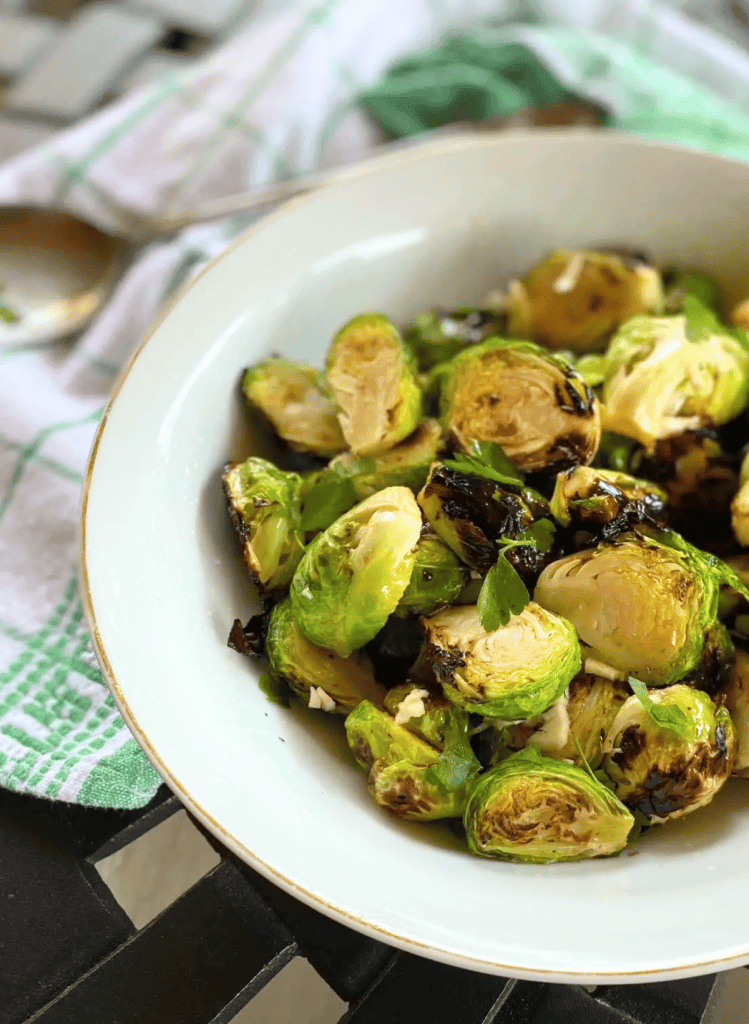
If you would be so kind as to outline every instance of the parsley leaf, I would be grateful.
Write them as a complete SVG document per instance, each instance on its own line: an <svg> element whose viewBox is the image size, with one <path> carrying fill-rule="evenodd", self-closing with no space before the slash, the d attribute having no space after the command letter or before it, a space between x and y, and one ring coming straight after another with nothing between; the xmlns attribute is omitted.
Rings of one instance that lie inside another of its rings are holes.
<svg viewBox="0 0 749 1024"><path fill-rule="evenodd" d="M447 747L440 755L435 763L429 767L425 773L425 779L445 793L455 793L480 773L481 766L467 740L463 739Z"/></svg>
<svg viewBox="0 0 749 1024"><path fill-rule="evenodd" d="M679 736L683 736L688 723L687 716L681 708L673 705L666 705L654 702L649 695L647 687L643 682L633 677L629 677L629 684L633 692L654 721L662 728L673 732Z"/></svg>
<svg viewBox="0 0 749 1024"><path fill-rule="evenodd" d="M549 519L544 518L537 521L525 530L516 541L512 542L512 546L518 546L531 545L535 547L540 551L546 553L551 549L553 542L556 527L554 523ZM499 543L508 543L503 540Z"/></svg>
<svg viewBox="0 0 749 1024"><path fill-rule="evenodd" d="M475 474L505 485L523 486L523 478L498 444L474 440L470 444L471 454L457 453L454 459L444 461L444 465L458 472Z"/></svg>
<svg viewBox="0 0 749 1024"><path fill-rule="evenodd" d="M477 608L480 621L484 630L489 633L507 624L512 616L520 613L530 601L530 597L524 584L514 568L501 553L495 565L489 571L485 579L478 597Z"/></svg>
<svg viewBox="0 0 749 1024"><path fill-rule="evenodd" d="M309 489L304 497L301 518L301 528L303 532L321 530L325 530L341 516L355 505L357 500L352 476L333 470L323 470L318 478Z"/></svg>

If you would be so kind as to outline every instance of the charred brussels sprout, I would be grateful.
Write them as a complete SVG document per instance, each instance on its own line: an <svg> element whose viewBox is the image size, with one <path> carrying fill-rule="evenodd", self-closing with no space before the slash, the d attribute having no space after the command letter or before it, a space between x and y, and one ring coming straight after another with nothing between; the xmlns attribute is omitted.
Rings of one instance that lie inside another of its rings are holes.
<svg viewBox="0 0 749 1024"><path fill-rule="evenodd" d="M379 492L357 505L315 538L306 551L292 580L291 597L294 617L301 631L313 644L333 650L344 658L374 638L396 607L409 583L415 559L414 551L422 529L421 514L411 491L403 487L392 487Z"/></svg>
<svg viewBox="0 0 749 1024"><path fill-rule="evenodd" d="M468 779L453 790L441 785L434 771L440 756L440 750L403 725L396 725L393 716L364 700L347 718L345 724L348 742L359 765L368 771L368 787L375 801L396 816L413 820L429 820L461 816L465 803Z"/></svg>
<svg viewBox="0 0 749 1024"><path fill-rule="evenodd" d="M745 778L749 777L749 652L743 647L737 647L735 661L729 678L722 692L725 704L730 714L735 733L736 747L733 774Z"/></svg>
<svg viewBox="0 0 749 1024"><path fill-rule="evenodd" d="M321 689L334 704L333 710L345 713L354 709L364 699L381 706L386 691L376 683L367 658L359 651L349 658L343 658L332 651L316 647L302 634L294 620L290 600L286 599L275 607L270 617L266 646L271 672L275 678L283 681L295 692L308 698L314 695L313 691Z"/></svg>
<svg viewBox="0 0 749 1024"><path fill-rule="evenodd" d="M501 731L500 746L506 751L517 751L529 746L537 747L544 755L580 763L579 749L590 766L598 767L603 755L603 742L620 708L630 695L628 686L622 680L613 680L581 671L571 681L567 691L542 716L505 726Z"/></svg>
<svg viewBox="0 0 749 1024"><path fill-rule="evenodd" d="M242 389L250 404L261 411L269 421L277 435L295 450L326 456L335 455L346 447L334 406L321 389L319 372L312 367L280 358L273 358L247 370L243 378Z"/></svg>
<svg viewBox="0 0 749 1024"><path fill-rule="evenodd" d="M543 757L534 749L514 754L487 772L474 783L464 812L464 823L471 852L482 856L533 863L570 861L614 854L624 848L634 822L633 816L609 789L582 769L559 760Z"/></svg>
<svg viewBox="0 0 749 1024"><path fill-rule="evenodd" d="M446 609L422 620L427 636L426 655L446 696L460 706L488 717L509 720L526 719L543 712L561 695L581 666L580 650L574 627L568 622L546 611L537 604L530 603L520 614L511 617L507 624L489 634L482 628L476 606L459 606Z"/></svg>
<svg viewBox="0 0 749 1024"><path fill-rule="evenodd" d="M357 500L361 500L387 487L394 486L405 486L417 492L426 482L430 467L442 445L440 424L434 419L424 419L408 438L386 452L372 457L360 456L344 453L332 460L329 466L330 471L351 479Z"/></svg>
<svg viewBox="0 0 749 1024"><path fill-rule="evenodd" d="M712 674L722 675L729 652L724 650L723 636L715 631L721 576L711 568L709 558L679 539L681 550L637 534L625 534L615 541L571 555L548 566L541 574L533 597L538 603L573 622L582 641L592 649L592 658L626 675L632 674L649 685L666 686L700 669L704 656ZM716 652L718 664L711 664Z"/></svg>
<svg viewBox="0 0 749 1024"><path fill-rule="evenodd" d="M230 514L241 541L244 559L257 586L264 594L288 586L304 551L303 535L301 531L300 498L303 482L299 474L283 472L265 460L253 457L242 463L231 463L226 467L222 480Z"/></svg>
<svg viewBox="0 0 749 1024"><path fill-rule="evenodd" d="M612 340L606 355L607 370L602 392L604 429L635 439L651 452L657 440L679 434L687 430L726 423L745 409L749 396L749 352L729 333L708 332L693 336L686 316L636 317L626 323Z"/></svg>
<svg viewBox="0 0 749 1024"><path fill-rule="evenodd" d="M449 605L457 599L468 580L469 570L459 560L451 548L444 543L437 534L427 529L418 540L411 579L395 611L397 616L408 617L428 614L445 605Z"/></svg>
<svg viewBox="0 0 749 1024"><path fill-rule="evenodd" d="M343 435L352 452L358 455L378 455L395 446L413 432L422 416L422 395L418 384L415 360L395 327L384 315L364 314L353 319L340 330L333 340L327 358L327 384L338 406L338 417Z"/></svg>
<svg viewBox="0 0 749 1024"><path fill-rule="evenodd" d="M592 461L600 438L599 403L591 390L566 361L530 343L492 340L456 356L445 375L441 398L443 426L467 452L473 440L498 443L514 464L524 471L558 470Z"/></svg>
<svg viewBox="0 0 749 1024"><path fill-rule="evenodd" d="M629 698L619 711L611 727L604 746L607 755L604 766L622 803L638 810L655 824L681 816L709 803L731 773L735 752L734 730L728 710L724 707L717 707L708 695L684 685L676 684L665 689L649 691L649 699L656 711L648 710L637 695ZM661 725L656 719L666 709L677 713L678 730Z"/></svg>
<svg viewBox="0 0 749 1024"><path fill-rule="evenodd" d="M626 529L637 522L663 523L666 517L667 499L666 493L654 484L619 472L585 467L577 467L558 474L555 489L550 504L551 512L562 526L579 525L594 530L603 527L603 536Z"/></svg>
<svg viewBox="0 0 749 1024"><path fill-rule="evenodd" d="M529 489L499 484L485 477L456 470L442 463L435 463L431 468L427 482L417 499L426 518L434 530L462 561L479 572L486 573L497 560L498 549L496 541L501 537L515 539L534 522L549 513L549 506L542 497ZM530 558L533 563L526 567L531 573L539 571L545 562L535 548L514 549L510 554L510 561L522 573L522 558Z"/></svg>
<svg viewBox="0 0 749 1024"><path fill-rule="evenodd" d="M439 689L420 682L407 682L387 690L384 702L385 709L394 717L396 725L402 725L441 751L465 740L469 731L469 713L448 700Z"/></svg>
<svg viewBox="0 0 749 1024"><path fill-rule="evenodd" d="M405 333L405 337L414 347L421 370L428 370L440 363L452 358L468 346L480 343L492 334L496 334L501 324L501 318L496 312L469 307L462 307L454 312L432 309L420 313Z"/></svg>
<svg viewBox="0 0 749 1024"><path fill-rule="evenodd" d="M530 338L553 349L569 349L576 352L600 351L620 324L634 315L659 312L663 303L662 285L658 271L637 259L626 258L616 253L560 249L552 252L523 278L511 285L506 303L508 333L516 337Z"/></svg>

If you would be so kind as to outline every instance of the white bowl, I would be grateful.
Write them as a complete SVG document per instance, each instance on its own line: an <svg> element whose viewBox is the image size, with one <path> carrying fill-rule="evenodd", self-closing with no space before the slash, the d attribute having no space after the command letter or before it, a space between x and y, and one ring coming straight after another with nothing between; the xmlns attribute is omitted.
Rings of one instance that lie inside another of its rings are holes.
<svg viewBox="0 0 749 1024"><path fill-rule="evenodd" d="M304 709L286 710L268 702L255 684L257 668L225 646L233 618L245 620L257 606L229 527L218 481L223 463L253 452L238 394L239 371L272 352L320 364L333 331L358 311L384 310L401 323L424 307L474 301L555 246L618 242L644 248L659 259L696 265L720 276L731 301L749 294L749 166L687 150L605 134L563 131L446 142L381 160L259 222L179 296L133 359L118 385L94 445L83 508L83 591L98 655L123 715L152 762L185 805L236 854L287 891L347 925L412 952L475 970L555 982L633 982L694 975L749 962L749 783L730 782L709 807L649 834L635 849L617 858L547 866L508 864L472 857L444 825L398 824L373 804L347 750L340 720Z"/></svg>

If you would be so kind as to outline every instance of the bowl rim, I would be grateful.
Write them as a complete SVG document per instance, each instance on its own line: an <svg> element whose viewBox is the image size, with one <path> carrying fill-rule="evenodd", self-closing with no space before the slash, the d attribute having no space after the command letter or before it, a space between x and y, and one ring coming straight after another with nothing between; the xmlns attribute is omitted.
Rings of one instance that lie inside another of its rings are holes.
<svg viewBox="0 0 749 1024"><path fill-rule="evenodd" d="M568 984L631 984L682 979L749 964L749 936L744 947L731 955L696 960L653 969L611 970L601 973L524 966L475 957L404 936L361 918L290 879L253 852L196 800L156 751L128 701L111 664L99 630L89 579L87 556L87 522L89 497L101 441L116 400L139 356L174 309L201 278L251 236L323 192L331 192L352 181L378 174L380 169L434 158L464 149L476 149L510 145L518 138L539 137L549 140L594 142L614 148L621 145L680 152L712 162L719 161L743 169L749 186L749 162L693 147L618 132L576 127L528 127L487 134L470 134L426 140L413 148L379 154L336 172L327 182L289 200L282 201L276 209L260 217L237 235L223 251L207 262L200 272L179 286L162 307L152 325L134 349L116 379L106 403L91 446L82 485L78 534L80 567L78 589L94 650L117 708L150 763L188 811L230 851L264 877L304 903L345 926L404 951L467 970L532 981Z"/></svg>

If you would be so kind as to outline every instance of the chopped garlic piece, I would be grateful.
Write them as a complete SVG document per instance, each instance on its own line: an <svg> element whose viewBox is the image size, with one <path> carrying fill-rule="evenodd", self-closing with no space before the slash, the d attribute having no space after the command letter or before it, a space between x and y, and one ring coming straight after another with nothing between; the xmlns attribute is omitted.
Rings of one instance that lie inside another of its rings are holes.
<svg viewBox="0 0 749 1024"><path fill-rule="evenodd" d="M400 726L412 718L423 716L426 712L424 701L429 695L429 690L413 688L397 706L397 713L395 717L395 724Z"/></svg>
<svg viewBox="0 0 749 1024"><path fill-rule="evenodd" d="M585 254L578 252L571 258L569 263L562 274L553 282L552 287L555 292L559 294L563 294L571 292L576 286L585 262Z"/></svg>
<svg viewBox="0 0 749 1024"><path fill-rule="evenodd" d="M334 700L330 696L322 687L311 686L309 696L309 707L315 709L321 709L327 712L335 710L336 705Z"/></svg>
<svg viewBox="0 0 749 1024"><path fill-rule="evenodd" d="M591 658L586 658L584 664L584 671L591 675L596 675L613 681L624 680L628 677L623 673L604 663Z"/></svg>

